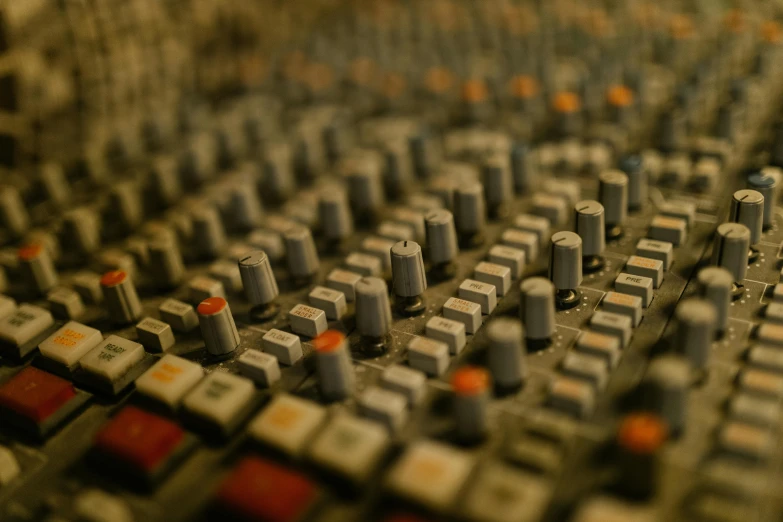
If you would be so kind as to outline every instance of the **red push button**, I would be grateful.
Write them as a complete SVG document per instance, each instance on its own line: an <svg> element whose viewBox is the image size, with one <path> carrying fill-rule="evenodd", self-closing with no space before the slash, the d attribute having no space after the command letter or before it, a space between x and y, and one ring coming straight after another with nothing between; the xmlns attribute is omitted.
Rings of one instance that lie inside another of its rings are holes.
<svg viewBox="0 0 783 522"><path fill-rule="evenodd" d="M71 383L66 380L31 366L28 366L0 388L0 405L36 423L41 423L51 416L76 396L76 392Z"/></svg>
<svg viewBox="0 0 783 522"><path fill-rule="evenodd" d="M298 520L307 512L314 501L317 493L315 485L305 477L272 463L255 457L249 457L242 460L228 477L224 481L218 490L216 499L220 506L227 509L233 514L247 519L268 522L286 522Z"/></svg>
<svg viewBox="0 0 783 522"><path fill-rule="evenodd" d="M164 418L132 406L127 406L104 426L97 435L94 446L102 453L119 459L122 463L146 474L152 474L172 456L184 439L184 432L179 426Z"/></svg>

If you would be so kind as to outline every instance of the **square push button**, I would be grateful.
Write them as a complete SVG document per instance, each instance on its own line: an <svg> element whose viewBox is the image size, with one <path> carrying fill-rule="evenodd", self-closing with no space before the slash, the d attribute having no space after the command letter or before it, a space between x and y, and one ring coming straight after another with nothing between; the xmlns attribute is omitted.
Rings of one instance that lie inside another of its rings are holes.
<svg viewBox="0 0 783 522"><path fill-rule="evenodd" d="M171 354L166 354L136 380L136 388L142 394L164 404L169 408L173 409L177 407L186 393L196 385L203 377L204 371L200 364L188 360Z"/></svg>
<svg viewBox="0 0 783 522"><path fill-rule="evenodd" d="M188 419L196 428L200 428L205 434L226 437L235 432L255 407L255 387L252 381L246 378L220 371L214 371L196 385L193 390L185 396L183 403Z"/></svg>
<svg viewBox="0 0 783 522"><path fill-rule="evenodd" d="M74 369L78 364L78 360L103 340L101 331L71 320L45 340L39 346L39 350L44 357L56 362L70 369Z"/></svg>
<svg viewBox="0 0 783 522"><path fill-rule="evenodd" d="M290 456L296 456L302 454L307 444L325 420L326 416L326 409L319 404L289 395L283 394L275 397L265 409L250 422L249 433L251 437L260 443L270 446Z"/></svg>

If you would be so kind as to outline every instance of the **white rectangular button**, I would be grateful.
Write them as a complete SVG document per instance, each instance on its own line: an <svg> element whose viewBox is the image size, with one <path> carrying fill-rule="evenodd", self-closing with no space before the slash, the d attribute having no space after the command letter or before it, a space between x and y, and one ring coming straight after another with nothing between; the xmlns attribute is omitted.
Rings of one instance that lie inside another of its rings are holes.
<svg viewBox="0 0 783 522"><path fill-rule="evenodd" d="M521 214L514 217L513 227L536 235L538 239L539 247L544 247L550 236L550 223L546 218L539 216L528 214Z"/></svg>
<svg viewBox="0 0 783 522"><path fill-rule="evenodd" d="M659 260L663 263L664 270L669 270L673 261L673 247L672 243L644 238L639 240L636 246L636 255Z"/></svg>
<svg viewBox="0 0 783 522"><path fill-rule="evenodd" d="M508 229L501 234L501 241L504 245L524 251L526 262L532 262L538 257L538 240L536 235L532 233L514 229Z"/></svg>
<svg viewBox="0 0 783 522"><path fill-rule="evenodd" d="M361 275L347 270L339 269L333 269L328 275L326 281L326 286L327 286L341 292L345 295L347 301L351 302L355 300L355 286L362 277Z"/></svg>
<svg viewBox="0 0 783 522"><path fill-rule="evenodd" d="M593 410L595 405L595 391L593 386L587 382L572 377L558 376L553 379L550 386L550 393L549 400L552 407L580 418L585 418L589 416Z"/></svg>
<svg viewBox="0 0 783 522"><path fill-rule="evenodd" d="M763 323L757 328L757 339L762 343L783 347L783 325Z"/></svg>
<svg viewBox="0 0 783 522"><path fill-rule="evenodd" d="M322 286L316 286L308 295L310 303L313 307L323 310L326 314L327 318L333 320L339 320L345 315L347 308L347 304L345 296L342 292Z"/></svg>
<svg viewBox="0 0 783 522"><path fill-rule="evenodd" d="M37 337L54 324L54 320L50 312L42 308L25 303L19 306L10 314L0 320L0 340L14 345L18 347L21 346Z"/></svg>
<svg viewBox="0 0 783 522"><path fill-rule="evenodd" d="M170 325L175 330L181 332L189 332L199 325L198 317L193 306L187 303L173 299L166 299L159 307L159 313L162 320Z"/></svg>
<svg viewBox="0 0 783 522"><path fill-rule="evenodd" d="M385 221L380 224L377 229L377 233L382 237L397 241L411 241L415 240L413 231L410 227L400 224L388 221Z"/></svg>
<svg viewBox="0 0 783 522"><path fill-rule="evenodd" d="M420 336L416 336L408 342L408 358L410 366L429 375L436 376L443 375L449 364L449 347L445 342Z"/></svg>
<svg viewBox="0 0 783 522"><path fill-rule="evenodd" d="M243 354L238 357L237 362L240 372L245 376L251 379L263 387L269 387L280 379L281 374L277 358L272 355L253 349L248 349Z"/></svg>
<svg viewBox="0 0 783 522"><path fill-rule="evenodd" d="M614 284L616 291L621 293L638 296L642 299L642 306L647 308L653 299L653 280L647 277L639 276L626 273L620 273L616 279Z"/></svg>
<svg viewBox="0 0 783 522"><path fill-rule="evenodd" d="M292 365L302 358L302 352L301 341L299 337L295 335L276 329L271 329L263 336L262 341L264 351L273 355L282 363L288 365Z"/></svg>
<svg viewBox="0 0 783 522"><path fill-rule="evenodd" d="M172 408L176 407L187 392L193 388L204 375L204 371L201 365L183 358L170 354L166 354L135 381L137 390L144 395L159 401Z"/></svg>
<svg viewBox="0 0 783 522"><path fill-rule="evenodd" d="M213 371L197 384L193 390L184 397L183 406L189 411L222 427L228 427L249 404L253 396L255 388L251 380L232 374L221 371Z"/></svg>
<svg viewBox="0 0 783 522"><path fill-rule="evenodd" d="M518 279L524 273L526 262L526 258L524 250L502 245L495 245L489 250L488 259L493 263L510 268L512 279Z"/></svg>
<svg viewBox="0 0 783 522"><path fill-rule="evenodd" d="M632 325L631 318L627 316L605 311L595 311L591 317L590 322L591 328L597 331L616 336L620 339L622 347L627 346L632 334Z"/></svg>
<svg viewBox="0 0 783 522"><path fill-rule="evenodd" d="M285 253L285 248L283 240L280 234L273 231L261 229L257 229L249 233L246 239L247 243L256 248L263 250L271 260L276 261L282 259Z"/></svg>
<svg viewBox="0 0 783 522"><path fill-rule="evenodd" d="M343 414L335 417L318 435L312 444L309 453L311 459L317 464L331 471L335 472L356 482L367 480L379 464L390 443L389 436L384 428L377 423L355 417L351 415Z"/></svg>
<svg viewBox="0 0 783 522"><path fill-rule="evenodd" d="M381 423L393 434L398 433L402 430L407 419L407 401L405 396L390 390L375 386L369 386L360 396L358 400L359 411L363 416Z"/></svg>
<svg viewBox="0 0 783 522"><path fill-rule="evenodd" d="M136 324L136 331L138 339L147 349L153 352L163 352L172 347L175 343L175 339L170 325L164 322L153 318L147 317Z"/></svg>
<svg viewBox="0 0 783 522"><path fill-rule="evenodd" d="M533 195L532 206L532 210L534 214L544 217L554 226L558 226L564 223L567 219L568 202L564 197L557 195L541 193L537 193Z"/></svg>
<svg viewBox="0 0 783 522"><path fill-rule="evenodd" d="M765 312L765 319L772 322L779 323L783 324L783 303L778 303L772 302L767 305Z"/></svg>
<svg viewBox="0 0 783 522"><path fill-rule="evenodd" d="M296 456L301 454L310 440L326 418L326 409L316 403L285 394L276 396L264 410L252 420L249 426L249 433L251 437L260 442L266 444L291 456Z"/></svg>
<svg viewBox="0 0 783 522"><path fill-rule="evenodd" d="M599 390L604 388L608 379L608 373L607 366L604 360L587 354L576 352L568 352L563 360L562 369L563 373L581 379L588 381Z"/></svg>
<svg viewBox="0 0 783 522"><path fill-rule="evenodd" d="M465 329L464 324L453 320L441 317L433 317L426 323L425 332L427 337L444 342L449 348L450 353L454 355L460 353L466 344Z"/></svg>
<svg viewBox="0 0 783 522"><path fill-rule="evenodd" d="M361 250L369 254L376 255L382 262L384 270L391 270L391 249L394 245L395 241L389 239L377 237L367 237L362 242Z"/></svg>
<svg viewBox="0 0 783 522"><path fill-rule="evenodd" d="M678 218L659 215L654 217L651 222L648 234L650 238L671 243L676 246L685 242L687 235L687 228L686 221Z"/></svg>
<svg viewBox="0 0 783 522"><path fill-rule="evenodd" d="M301 304L299 304L290 310L289 315L289 321L292 329L295 333L309 337L316 337L325 331L328 326L325 312L319 309Z"/></svg>
<svg viewBox="0 0 783 522"><path fill-rule="evenodd" d="M236 262L225 260L218 260L210 265L208 270L209 274L212 278L221 282L225 291L232 293L238 292L242 290L242 283L239 268Z"/></svg>
<svg viewBox="0 0 783 522"><path fill-rule="evenodd" d="M204 300L211 297L220 297L225 298L226 296L225 290L222 283L215 279L204 276L195 276L188 284L188 291L189 299L191 303L199 304Z"/></svg>
<svg viewBox="0 0 783 522"><path fill-rule="evenodd" d="M491 314L497 303L497 292L495 286L475 280L467 279L460 284L458 291L459 297L477 303L481 306L482 313L487 314Z"/></svg>
<svg viewBox="0 0 783 522"><path fill-rule="evenodd" d="M604 297L602 301L602 308L607 311L624 315L626 315L632 319L632 323L634 327L638 326L642 318L642 299L638 296L616 292L608 292Z"/></svg>
<svg viewBox="0 0 783 522"><path fill-rule="evenodd" d="M104 340L79 360L80 367L93 374L105 378L113 383L130 371L132 367L143 359L145 353L143 345L115 335L111 335Z"/></svg>
<svg viewBox="0 0 783 522"><path fill-rule="evenodd" d="M696 207L694 203L681 201L670 201L660 205L659 210L662 215L683 219L688 227L692 226L695 220Z"/></svg>
<svg viewBox="0 0 783 522"><path fill-rule="evenodd" d="M39 345L39 349L43 356L63 364L69 367L75 366L79 359L103 340L102 333L98 330L74 321L70 321L51 335Z"/></svg>
<svg viewBox="0 0 783 522"><path fill-rule="evenodd" d="M621 352L620 339L615 336L587 330L582 332L577 340L576 349L581 352L589 354L604 359L609 368L614 368L619 361Z"/></svg>
<svg viewBox="0 0 783 522"><path fill-rule="evenodd" d="M476 303L452 297L447 300L443 307L443 316L460 322L464 324L466 333L474 334L482 324L481 306Z"/></svg>
<svg viewBox="0 0 783 522"><path fill-rule="evenodd" d="M363 276L376 277L382 275L383 268L381 259L378 257L370 254L354 252L345 257L344 264L349 271L354 272Z"/></svg>
<svg viewBox="0 0 783 522"><path fill-rule="evenodd" d="M769 429L734 421L731 421L724 425L719 434L718 439L720 447L726 452L743 457L755 460L765 460L771 452L774 446L776 441L772 433Z"/></svg>
<svg viewBox="0 0 783 522"><path fill-rule="evenodd" d="M654 288L658 288L663 280L663 262L659 260L634 255L629 257L624 270L629 274L652 278Z"/></svg>
<svg viewBox="0 0 783 522"><path fill-rule="evenodd" d="M426 383L426 375L422 372L399 364L395 364L386 368L381 375L380 382L381 386L387 389L394 391L403 395L407 398L409 405L413 405L419 402L424 396Z"/></svg>
<svg viewBox="0 0 783 522"><path fill-rule="evenodd" d="M779 283L774 286L772 296L772 300L775 302L779 303L783 303L783 283Z"/></svg>
<svg viewBox="0 0 783 522"><path fill-rule="evenodd" d="M82 299L78 292L70 288L64 287L58 287L47 293L47 301L50 310L56 317L61 318L70 319L77 318L83 314L85 309Z"/></svg>
<svg viewBox="0 0 783 522"><path fill-rule="evenodd" d="M474 278L479 281L495 286L497 294L497 296L503 296L510 290L511 282L511 272L509 268L498 264L482 261L475 266L474 273Z"/></svg>
<svg viewBox="0 0 783 522"><path fill-rule="evenodd" d="M1 319L11 314L15 310L17 305L14 299L5 295L0 295L0 319Z"/></svg>
<svg viewBox="0 0 783 522"><path fill-rule="evenodd" d="M79 293L84 301L90 304L96 304L102 301L102 292L100 282L101 277L99 274L92 272L85 271L75 274L71 279L71 284L75 290Z"/></svg>

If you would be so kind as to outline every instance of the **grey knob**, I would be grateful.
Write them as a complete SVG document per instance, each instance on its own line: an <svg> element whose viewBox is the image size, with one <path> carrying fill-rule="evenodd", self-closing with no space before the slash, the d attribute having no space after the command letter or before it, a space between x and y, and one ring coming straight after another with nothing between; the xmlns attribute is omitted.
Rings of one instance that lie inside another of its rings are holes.
<svg viewBox="0 0 783 522"><path fill-rule="evenodd" d="M483 186L478 182L472 182L456 189L454 195L454 216L457 230L460 234L465 235L479 234L483 231L486 223L486 212Z"/></svg>
<svg viewBox="0 0 783 522"><path fill-rule="evenodd" d="M296 278L307 278L316 274L320 267L320 261L310 229L305 226L293 226L284 233L284 238L286 246L288 269L292 276Z"/></svg>
<svg viewBox="0 0 783 522"><path fill-rule="evenodd" d="M675 311L675 315L677 322L676 345L678 350L685 355L690 362L692 368L699 370L705 369L708 363L717 323L717 313L713 304L705 299L691 298L679 303Z"/></svg>
<svg viewBox="0 0 783 522"><path fill-rule="evenodd" d="M452 213L445 209L439 209L431 212L425 217L426 233L427 244L429 251L430 261L436 265L450 262L454 260L459 252L456 230Z"/></svg>
<svg viewBox="0 0 783 522"><path fill-rule="evenodd" d="M744 280L747 271L748 261L748 253L750 246L750 231L745 225L737 223L723 223L717 229L715 244L714 243L712 258L712 264L726 268L732 275L734 282L738 283Z"/></svg>
<svg viewBox="0 0 783 522"><path fill-rule="evenodd" d="M220 356L232 353L239 346L240 337L227 301L221 297L210 297L200 303L197 308L200 330L205 343L206 349L211 355Z"/></svg>
<svg viewBox="0 0 783 522"><path fill-rule="evenodd" d="M482 171L485 193L486 203L489 208L495 210L513 197L513 182L509 152L500 150L492 153L484 160Z"/></svg>
<svg viewBox="0 0 783 522"><path fill-rule="evenodd" d="M413 241L399 241L391 249L391 256L393 287L395 295L403 297L411 297L421 295L427 287L427 282L421 248L419 244Z"/></svg>
<svg viewBox="0 0 783 522"><path fill-rule="evenodd" d="M86 208L78 208L71 211L64 216L63 227L64 244L68 244L75 248L82 255L89 255L96 251L100 243L100 232L99 221L93 210Z"/></svg>
<svg viewBox="0 0 783 522"><path fill-rule="evenodd" d="M392 315L388 295L388 287L383 279L372 277L365 277L357 282L355 289L356 295L356 322L359 333L363 336L374 338L383 338L391 332L392 324Z"/></svg>
<svg viewBox="0 0 783 522"><path fill-rule="evenodd" d="M750 232L750 244L753 245L760 241L763 227L764 209L764 198L762 194L754 190L748 189L743 189L735 192L732 197L729 221L737 223L740 223L746 226Z"/></svg>
<svg viewBox="0 0 783 522"><path fill-rule="evenodd" d="M231 189L230 196L231 219L233 226L241 230L251 230L259 226L263 220L263 210L262 205L254 184L249 182L241 182Z"/></svg>
<svg viewBox="0 0 783 522"><path fill-rule="evenodd" d="M15 187L9 186L0 186L0 221L11 233L15 237L20 237L28 230L30 223L30 219L23 200L19 192Z"/></svg>
<svg viewBox="0 0 783 522"><path fill-rule="evenodd" d="M670 431L675 435L681 433L685 426L687 418L688 395L691 383L691 377L690 366L687 360L682 357L673 355L667 355L653 360L649 366L645 378L645 382L651 395L650 405L667 423Z"/></svg>
<svg viewBox="0 0 783 522"><path fill-rule="evenodd" d="M249 254L238 261L239 270L245 294L252 306L265 305L271 302L279 295L279 291L269 258L264 251L258 250Z"/></svg>
<svg viewBox="0 0 783 522"><path fill-rule="evenodd" d="M575 206L576 219L575 217L576 231L582 241L582 254L585 256L601 256L605 248L605 236L604 207L598 201L590 200L579 201Z"/></svg>
<svg viewBox="0 0 783 522"><path fill-rule="evenodd" d="M148 184L148 188L158 203L165 207L172 205L179 199L182 193L182 187L180 182L178 168L176 160L172 157L168 156L159 156L154 159L151 166Z"/></svg>
<svg viewBox="0 0 783 522"><path fill-rule="evenodd" d="M131 182L124 182L115 185L110 192L108 213L112 216L123 226L126 231L131 231L138 227L143 219L143 208L138 189L135 183Z"/></svg>
<svg viewBox="0 0 783 522"><path fill-rule="evenodd" d="M631 155L624 158L619 166L628 178L628 206L629 210L636 210L642 208L647 200L648 188L648 172L644 165L643 157L639 155Z"/></svg>
<svg viewBox="0 0 783 522"><path fill-rule="evenodd" d="M599 176L599 200L605 209L605 221L607 226L622 226L626 219L628 208L628 176L622 171L613 169L602 172Z"/></svg>
<svg viewBox="0 0 783 522"><path fill-rule="evenodd" d="M374 216L384 204L385 200L382 173L369 158L358 160L350 165L346 178L351 206L354 212L359 216Z"/></svg>
<svg viewBox="0 0 783 522"><path fill-rule="evenodd" d="M551 338L555 331L555 288L552 282L542 277L534 277L524 280L520 285L520 317L524 325L527 338L533 340L543 340Z"/></svg>
<svg viewBox="0 0 783 522"><path fill-rule="evenodd" d="M196 247L199 253L206 258L213 259L218 257L226 251L227 241L224 226L218 210L213 205L207 205L194 208L192 212L193 238L196 243Z"/></svg>
<svg viewBox="0 0 783 522"><path fill-rule="evenodd" d="M58 282L58 276L49 251L43 244L36 243L25 246L19 249L18 255L20 272L30 288L38 295L43 295L56 286Z"/></svg>
<svg viewBox="0 0 783 522"><path fill-rule="evenodd" d="M142 315L142 307L135 288L130 276L125 271L119 270L116 270L105 273L100 280L104 301L107 305L109 314L113 322L117 324L127 324L137 320Z"/></svg>
<svg viewBox="0 0 783 522"><path fill-rule="evenodd" d="M171 288L180 284L184 278L185 270L183 259L176 241L172 236L163 234L149 241L147 248L149 260L150 272L158 286L165 288Z"/></svg>
<svg viewBox="0 0 783 522"><path fill-rule="evenodd" d="M273 199L277 201L285 201L291 194L295 188L295 184L293 171L293 152L291 146L286 142L277 142L267 146L264 154L263 173L263 185Z"/></svg>
<svg viewBox="0 0 783 522"><path fill-rule="evenodd" d="M352 235L354 230L353 219L347 197L341 190L329 190L321 194L319 201L319 218L324 236L329 240L342 240Z"/></svg>
<svg viewBox="0 0 783 522"><path fill-rule="evenodd" d="M774 222L774 213L777 203L779 186L783 175L780 169L776 167L765 167L759 172L752 174L748 177L747 184L748 188L752 189L761 193L764 198L764 211L763 226L767 228L771 227Z"/></svg>
<svg viewBox="0 0 783 522"><path fill-rule="evenodd" d="M527 145L519 144L512 149L512 168L514 180L514 187L517 193L521 193L532 188L536 184L538 176L536 160L536 154L533 148Z"/></svg>
<svg viewBox="0 0 783 522"><path fill-rule="evenodd" d="M717 319L716 327L718 332L724 332L728 323L728 313L732 296L733 284L733 278L730 272L724 268L715 266L710 266L700 270L697 277L701 296L712 303L716 309Z"/></svg>
<svg viewBox="0 0 783 522"><path fill-rule="evenodd" d="M49 201L59 208L64 208L68 205L70 196L70 189L68 181L63 168L59 163L46 163L41 166L39 173L42 187Z"/></svg>
<svg viewBox="0 0 783 522"><path fill-rule="evenodd" d="M521 385L527 374L527 369L525 356L524 333L522 323L518 320L510 318L499 318L491 321L487 327L488 347L488 357L489 367L495 382L504 387L512 388Z"/></svg>
<svg viewBox="0 0 783 522"><path fill-rule="evenodd" d="M551 238L551 248L549 268L549 277L557 290L573 290L579 287L582 281L582 241L579 235L573 232L563 231L554 234Z"/></svg>

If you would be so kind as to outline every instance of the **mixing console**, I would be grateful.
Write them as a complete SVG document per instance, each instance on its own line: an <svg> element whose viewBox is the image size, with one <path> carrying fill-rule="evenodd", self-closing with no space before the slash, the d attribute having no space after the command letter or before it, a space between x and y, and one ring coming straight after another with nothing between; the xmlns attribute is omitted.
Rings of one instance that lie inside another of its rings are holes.
<svg viewBox="0 0 783 522"><path fill-rule="evenodd" d="M783 522L783 214L778 206L783 174L783 6L771 1L449 0L0 0L0 520L11 522L253 521L272 522Z"/></svg>

